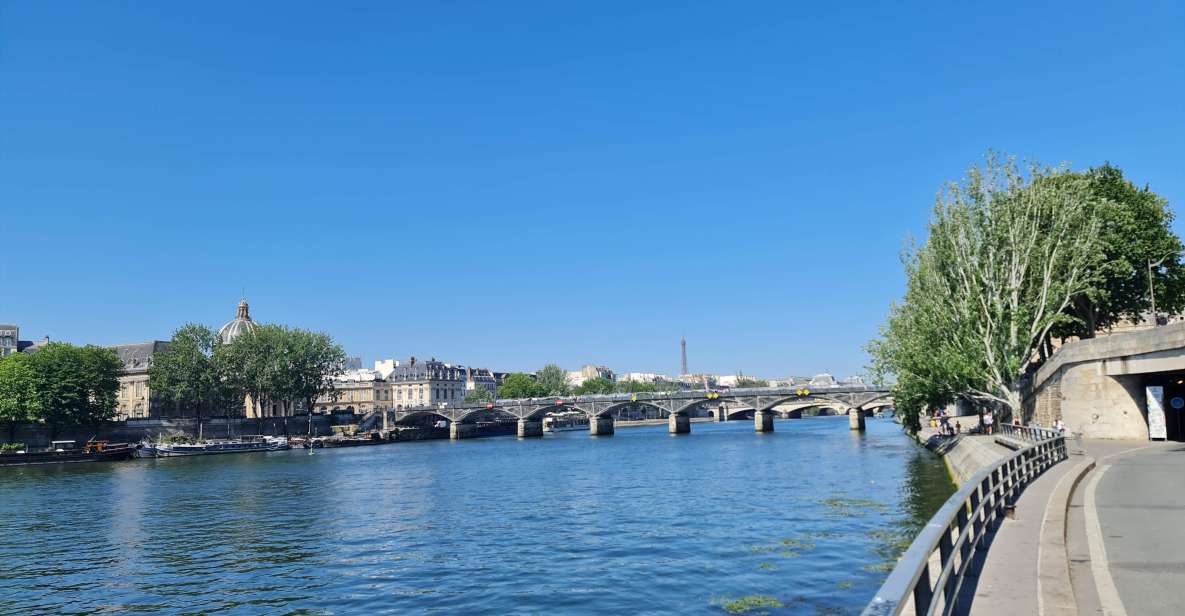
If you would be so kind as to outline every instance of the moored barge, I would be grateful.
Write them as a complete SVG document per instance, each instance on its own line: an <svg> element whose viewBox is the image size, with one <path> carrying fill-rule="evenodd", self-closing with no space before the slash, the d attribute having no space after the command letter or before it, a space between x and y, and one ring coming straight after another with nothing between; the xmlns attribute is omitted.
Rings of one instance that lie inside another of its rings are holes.
<svg viewBox="0 0 1185 616"><path fill-rule="evenodd" d="M30 451L0 454L0 466L29 465L127 460L133 458L136 447L128 443L110 443L106 441L88 441L80 449L74 441L53 441L48 450L36 452Z"/></svg>

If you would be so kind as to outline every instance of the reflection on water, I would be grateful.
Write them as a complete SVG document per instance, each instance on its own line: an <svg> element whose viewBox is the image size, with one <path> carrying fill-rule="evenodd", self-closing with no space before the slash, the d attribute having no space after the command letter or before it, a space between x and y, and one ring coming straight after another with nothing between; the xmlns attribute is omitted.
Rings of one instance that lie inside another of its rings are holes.
<svg viewBox="0 0 1185 616"><path fill-rule="evenodd" d="M941 462L914 444L889 421L869 420L867 434L851 434L843 417L779 421L776 433L754 434L751 422L694 425L692 436L667 436L665 426L623 429L609 439L573 432L520 441L513 438L406 443L370 448L290 452L108 464L0 469L0 613L49 614L98 612L292 614L401 613L529 614L680 613L721 614L745 608L777 614L852 613L869 599L908 540L953 490Z"/></svg>

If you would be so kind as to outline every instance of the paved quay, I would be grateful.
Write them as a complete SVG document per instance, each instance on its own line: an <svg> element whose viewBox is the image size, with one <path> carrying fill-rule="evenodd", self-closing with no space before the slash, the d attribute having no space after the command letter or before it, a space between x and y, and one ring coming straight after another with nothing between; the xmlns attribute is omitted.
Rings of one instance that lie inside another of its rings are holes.
<svg viewBox="0 0 1185 616"><path fill-rule="evenodd" d="M965 580L961 594L964 613L1009 616L1025 614L1058 614L1058 590L1077 604L1075 613L1124 616L1124 607L1133 613L1178 614L1185 595L1185 445L1131 440L1068 441L1069 458L1052 467L1027 486L1016 503L1015 518L1005 520L991 537L990 546ZM933 439L932 431L923 431L922 440L945 457L952 473L959 481L1008 454L993 436L964 436L954 439ZM1040 578L1045 580L1043 605ZM1068 564L1054 561L1068 558Z"/></svg>
<svg viewBox="0 0 1185 616"><path fill-rule="evenodd" d="M1185 444L1135 442L1124 450L1103 442L1088 442L1087 450L1098 459L1097 468L1084 478L1072 501L1068 540L1071 563L1071 575L1080 613L1120 616L1127 614L1180 614L1185 603Z"/></svg>

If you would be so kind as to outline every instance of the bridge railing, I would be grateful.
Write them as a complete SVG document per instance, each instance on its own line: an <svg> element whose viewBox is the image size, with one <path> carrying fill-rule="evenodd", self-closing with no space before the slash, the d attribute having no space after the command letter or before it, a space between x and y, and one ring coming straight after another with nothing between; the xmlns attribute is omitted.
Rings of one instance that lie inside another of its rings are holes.
<svg viewBox="0 0 1185 616"><path fill-rule="evenodd" d="M1067 457L1065 438L1055 431L1038 428L1009 426L1018 437L1032 443L1007 458L979 472L962 485L944 504L919 533L864 611L864 616L902 615L910 610L917 615L950 614L955 613L964 577L978 553L986 548L986 535L997 528L1006 510L1014 505L1024 488L1046 469Z"/></svg>
<svg viewBox="0 0 1185 616"><path fill-rule="evenodd" d="M1000 426L1000 434L1017 440L1034 443L1064 435L1056 430L1033 426L1018 426L1010 424L1003 424Z"/></svg>

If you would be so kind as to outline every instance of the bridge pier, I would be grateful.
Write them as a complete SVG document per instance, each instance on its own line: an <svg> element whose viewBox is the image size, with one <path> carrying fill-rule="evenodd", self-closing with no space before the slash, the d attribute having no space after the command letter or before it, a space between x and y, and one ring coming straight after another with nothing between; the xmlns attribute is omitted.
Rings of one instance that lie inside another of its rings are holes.
<svg viewBox="0 0 1185 616"><path fill-rule="evenodd" d="M717 410L716 417L716 422L726 422L728 419L727 414L727 410L725 405L720 405Z"/></svg>
<svg viewBox="0 0 1185 616"><path fill-rule="evenodd" d="M754 414L754 426L756 432L770 432L774 431L774 411L756 411Z"/></svg>
<svg viewBox="0 0 1185 616"><path fill-rule="evenodd" d="M612 417L596 416L590 418L589 431L591 436L606 436L614 434L614 421Z"/></svg>
<svg viewBox="0 0 1185 616"><path fill-rule="evenodd" d="M690 433L690 419L687 415L675 414L670 414L668 423L670 434L685 434Z"/></svg>
<svg viewBox="0 0 1185 616"><path fill-rule="evenodd" d="M543 433L542 421L538 421L523 419L519 419L517 423L517 435L519 438L536 437L541 437Z"/></svg>
<svg viewBox="0 0 1185 616"><path fill-rule="evenodd" d="M450 423L449 427L450 439L455 440L477 437L478 427L474 424L467 424L455 421Z"/></svg>
<svg viewBox="0 0 1185 616"><path fill-rule="evenodd" d="M848 413L850 430L865 431L865 420L864 413L858 408L851 408Z"/></svg>

